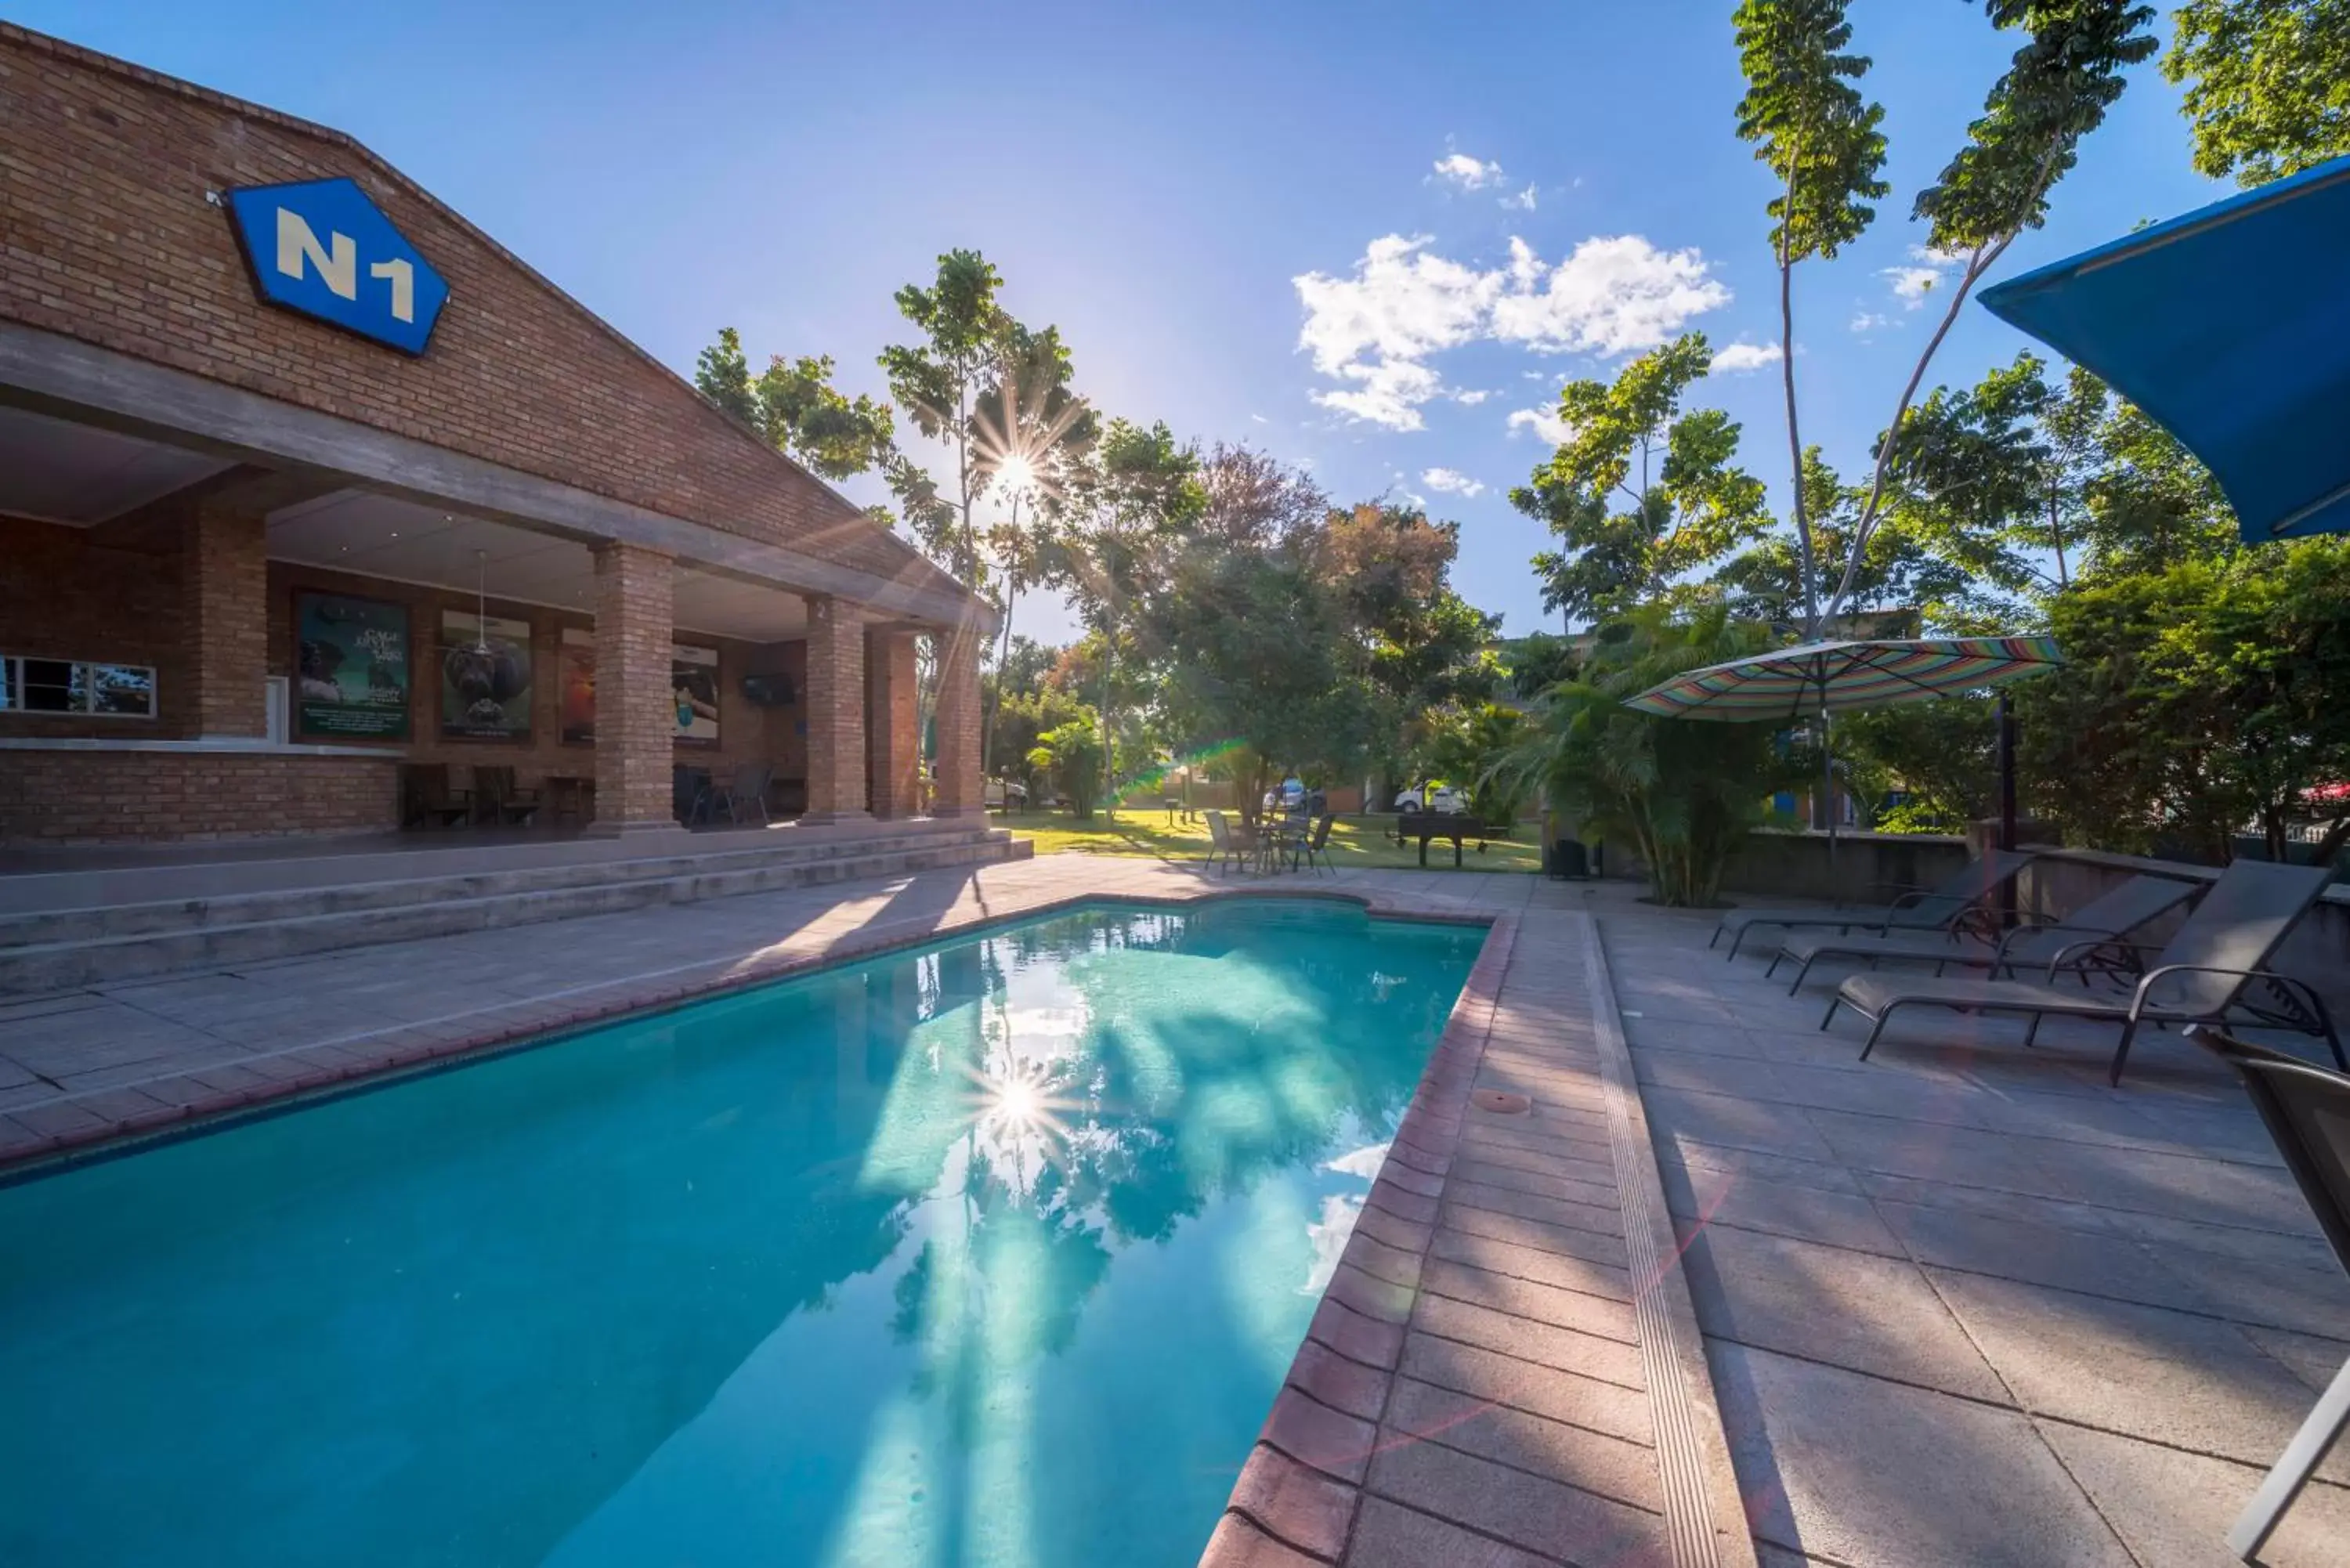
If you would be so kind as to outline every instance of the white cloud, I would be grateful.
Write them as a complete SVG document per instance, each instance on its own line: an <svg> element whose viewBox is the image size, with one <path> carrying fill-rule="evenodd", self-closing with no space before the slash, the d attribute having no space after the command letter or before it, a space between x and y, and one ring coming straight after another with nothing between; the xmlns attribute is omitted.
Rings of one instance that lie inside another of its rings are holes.
<svg viewBox="0 0 2350 1568"><path fill-rule="evenodd" d="M1481 161L1469 155L1455 151L1437 161L1433 166L1435 179L1467 191L1485 189L1500 182L1503 177L1503 168L1498 162Z"/></svg>
<svg viewBox="0 0 2350 1568"><path fill-rule="evenodd" d="M1421 475L1421 483L1436 492L1459 494L1464 497L1474 497L1486 488L1483 483L1450 468L1438 467L1425 470Z"/></svg>
<svg viewBox="0 0 2350 1568"><path fill-rule="evenodd" d="M1261 424L1266 424L1270 422L1266 417L1257 413L1251 412L1248 417L1252 421Z"/></svg>
<svg viewBox="0 0 2350 1568"><path fill-rule="evenodd" d="M1523 427L1531 431L1549 445L1562 445L1573 439L1574 428L1556 411L1533 409L1513 410L1507 418L1507 425L1513 433Z"/></svg>
<svg viewBox="0 0 2350 1568"><path fill-rule="evenodd" d="M1695 248L1663 252L1638 234L1587 238L1546 275L1541 259L1521 240L1513 239L1507 286L1493 302L1492 336L1544 352L1586 353L1612 357L1640 351L1663 342L1694 317L1729 304L1731 290L1709 276L1709 265Z"/></svg>
<svg viewBox="0 0 2350 1568"><path fill-rule="evenodd" d="M1536 351L1616 357L1656 347L1699 315L1730 303L1731 291L1710 276L1710 265L1696 249L1663 252L1638 234L1588 238L1555 266L1545 263L1523 240L1513 238L1507 264L1482 269L1432 253L1430 237L1389 234L1370 242L1350 277L1311 273L1294 278L1305 313L1299 341L1321 373L1345 384L1312 394L1321 406L1404 431L1423 428L1418 407L1443 392L1441 379L1424 360L1477 339L1520 344Z"/></svg>
<svg viewBox="0 0 2350 1568"><path fill-rule="evenodd" d="M1713 371L1728 374L1751 372L1779 362L1783 358L1783 347L1777 344L1760 344L1741 341L1728 345L1712 357L1710 367Z"/></svg>
<svg viewBox="0 0 2350 1568"><path fill-rule="evenodd" d="M1476 406L1499 394L1490 389L1462 389L1452 393L1453 400L1466 406Z"/></svg>
<svg viewBox="0 0 2350 1568"><path fill-rule="evenodd" d="M1904 302L1905 308L1911 310L1922 308L1929 295L1941 280L1940 269L1931 266L1899 266L1881 269L1881 275L1888 279L1895 296Z"/></svg>
<svg viewBox="0 0 2350 1568"><path fill-rule="evenodd" d="M1850 330L1856 334L1864 334L1888 327L1897 325L1887 316L1863 308L1856 311L1848 325Z"/></svg>
<svg viewBox="0 0 2350 1568"><path fill-rule="evenodd" d="M1532 212L1536 209L1538 202L1538 191L1535 183L1529 183L1523 191L1513 195L1505 196L1501 199L1500 204L1506 209Z"/></svg>

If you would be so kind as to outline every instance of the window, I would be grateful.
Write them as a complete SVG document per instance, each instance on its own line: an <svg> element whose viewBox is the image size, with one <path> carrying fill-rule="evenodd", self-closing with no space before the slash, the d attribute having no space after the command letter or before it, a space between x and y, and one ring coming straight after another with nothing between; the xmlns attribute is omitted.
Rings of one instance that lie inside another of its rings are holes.
<svg viewBox="0 0 2350 1568"><path fill-rule="evenodd" d="M29 713L51 713L101 717L151 718L155 715L155 670L149 667L16 656L0 657L0 710Z"/></svg>

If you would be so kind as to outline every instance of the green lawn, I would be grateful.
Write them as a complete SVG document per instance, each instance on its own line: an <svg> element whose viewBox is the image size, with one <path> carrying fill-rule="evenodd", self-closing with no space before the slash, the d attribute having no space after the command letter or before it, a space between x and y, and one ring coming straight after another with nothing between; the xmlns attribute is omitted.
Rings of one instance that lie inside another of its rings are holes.
<svg viewBox="0 0 2350 1568"><path fill-rule="evenodd" d="M1200 859L1209 851L1209 835L1203 817L1190 824L1170 823L1164 809L1121 808L1114 821L1099 809L1091 821L1078 821L1064 811L1021 812L990 816L991 822L1035 842L1039 855L1065 851L1149 857L1170 860ZM1382 836L1392 826L1392 816L1337 816L1328 843L1334 865L1343 867L1393 867L1417 866L1418 843L1400 847ZM1519 823L1510 841L1492 841L1482 855L1471 841L1464 847L1464 870L1539 872L1540 865L1534 824ZM1449 843L1430 843L1429 869L1451 871L1451 848Z"/></svg>

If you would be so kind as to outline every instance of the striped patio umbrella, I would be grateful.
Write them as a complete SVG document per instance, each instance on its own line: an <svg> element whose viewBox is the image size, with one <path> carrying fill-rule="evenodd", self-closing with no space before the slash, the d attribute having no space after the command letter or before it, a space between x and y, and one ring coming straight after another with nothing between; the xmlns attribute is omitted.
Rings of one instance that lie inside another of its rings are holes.
<svg viewBox="0 0 2350 1568"><path fill-rule="evenodd" d="M1657 716L1729 721L1788 721L1816 714L1823 752L1824 809L1833 857L1835 835L1832 760L1828 754L1828 714L1834 711L1874 708L1957 694L2046 672L2064 662L2053 637L2027 636L1823 642L1799 645L1685 672L1627 700L1627 707ZM2012 748L2003 702L2000 753L2002 845L2012 848L2013 806Z"/></svg>
<svg viewBox="0 0 2350 1568"><path fill-rule="evenodd" d="M1795 646L1686 672L1627 700L1628 707L1659 716L1742 721L1794 718L1815 712L1872 708L1969 691L2045 671L2064 662L2053 638L2030 636L1825 642Z"/></svg>

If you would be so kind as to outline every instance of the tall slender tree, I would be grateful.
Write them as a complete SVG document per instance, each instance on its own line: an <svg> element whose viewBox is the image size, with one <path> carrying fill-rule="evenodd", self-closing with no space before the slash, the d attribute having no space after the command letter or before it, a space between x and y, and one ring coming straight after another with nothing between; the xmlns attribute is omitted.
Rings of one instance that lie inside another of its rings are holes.
<svg viewBox="0 0 2350 1568"><path fill-rule="evenodd" d="M1007 318L997 299L1003 278L977 251L956 250L939 256L937 276L930 287L909 284L895 296L901 315L920 332L920 342L886 348L879 358L897 403L924 436L946 444L955 458L955 486L951 497L956 524L947 556L957 576L972 586L981 583L981 563L972 506L984 484L974 453L973 407L991 388Z"/></svg>
<svg viewBox="0 0 2350 1568"><path fill-rule="evenodd" d="M1819 623L1817 557L1804 483L1804 452L1799 427L1793 286L1796 264L1811 258L1832 259L1874 221L1874 206L1890 189L1878 176L1886 156L1882 106L1867 102L1852 84L1870 68L1867 57L1845 53L1852 34L1842 0L1742 0L1734 21L1749 89L1738 107L1738 133L1778 178L1782 188L1768 207L1780 285L1781 365L1791 466L1791 510L1803 576L1805 636L1816 636Z"/></svg>
<svg viewBox="0 0 2350 1568"><path fill-rule="evenodd" d="M1974 287L2023 230L2044 223L2050 190L2075 162L2080 140L2096 128L2123 91L2126 68L2155 53L2152 7L2128 0L1984 0L1993 27L2027 33L1954 159L1914 201L1912 217L1926 223L1925 252L1957 272L1943 313L1901 390L1838 560L1824 559L1799 536L1807 636L1811 637L1850 599L1867 568L1872 541L1898 493L1891 483L1912 408L1929 365ZM1850 36L1841 5L1829 0L1745 0L1738 16L1750 91L1741 106L1740 129L1783 179L1772 205L1774 247L1782 257L1830 254L1866 228L1883 150L1873 110L1860 108L1849 82L1866 63L1840 54ZM1791 379L1788 418L1799 476L1804 467ZM1791 337L1783 345L1791 375L1795 346Z"/></svg>

